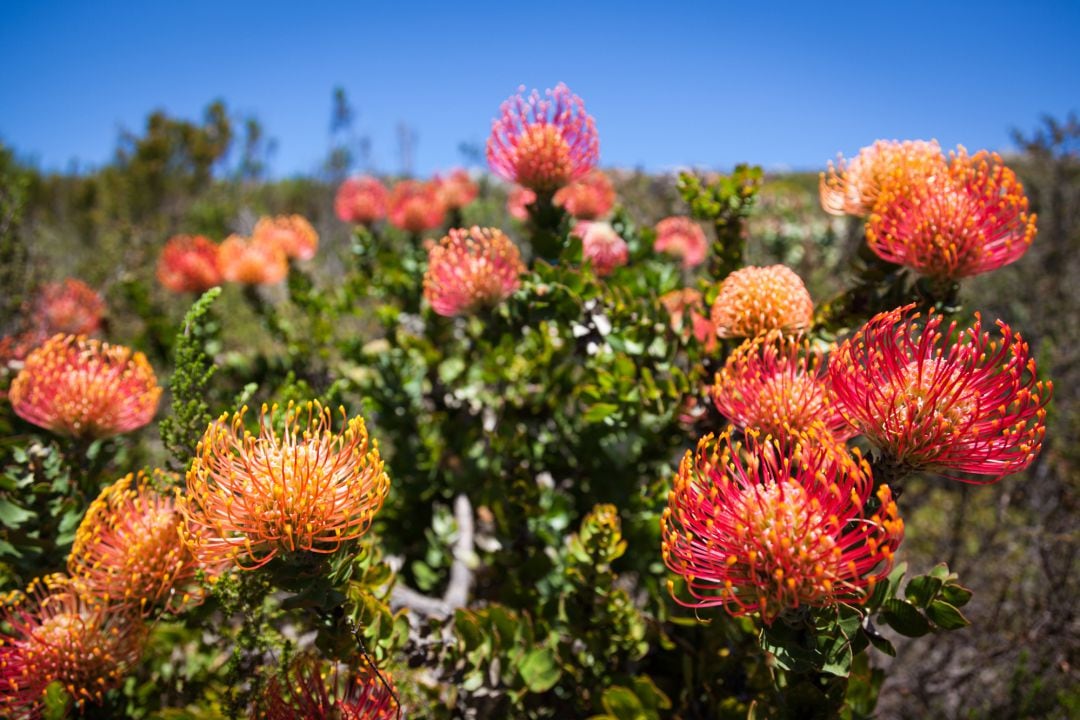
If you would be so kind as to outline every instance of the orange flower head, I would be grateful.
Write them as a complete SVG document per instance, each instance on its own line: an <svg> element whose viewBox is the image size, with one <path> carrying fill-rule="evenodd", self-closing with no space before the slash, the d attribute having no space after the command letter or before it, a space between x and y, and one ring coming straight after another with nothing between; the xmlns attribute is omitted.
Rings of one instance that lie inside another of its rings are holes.
<svg viewBox="0 0 1080 720"><path fill-rule="evenodd" d="M607 175L600 171L594 169L581 178L559 189L553 197L554 204L562 207L574 218L580 220L597 220L607 215L614 206L616 197L615 189Z"/></svg>
<svg viewBox="0 0 1080 720"><path fill-rule="evenodd" d="M656 239L654 245L656 251L663 252L682 258L683 267L687 269L695 267L704 262L707 257L709 248L709 242L702 228L690 218L675 216L660 221L656 227Z"/></svg>
<svg viewBox="0 0 1080 720"><path fill-rule="evenodd" d="M184 292L201 293L222 283L222 276L219 258L219 247L204 236L179 235L170 238L163 249L158 262L156 276L162 286L172 292L180 293Z"/></svg>
<svg viewBox="0 0 1080 720"><path fill-rule="evenodd" d="M434 184L410 180L399 181L392 189L388 200L389 220L394 226L412 233L418 234L441 226L445 220L446 209L441 200Z"/></svg>
<svg viewBox="0 0 1080 720"><path fill-rule="evenodd" d="M281 248L286 257L301 260L309 260L314 257L318 247L319 237L311 223L302 216L295 214L261 218L256 224L252 237L254 242L275 245Z"/></svg>
<svg viewBox="0 0 1080 720"><path fill-rule="evenodd" d="M383 183L370 175L345 180L339 188L335 197L335 212L339 219L346 222L368 226L385 217L388 198L388 193Z"/></svg>
<svg viewBox="0 0 1080 720"><path fill-rule="evenodd" d="M479 188L466 170L460 168L453 171L445 177L436 175L434 179L437 194L444 207L448 210L460 209L474 201L479 193Z"/></svg>
<svg viewBox="0 0 1080 720"><path fill-rule="evenodd" d="M823 209L830 214L866 216L873 210L885 185L889 183L913 183L945 172L945 157L936 141L891 141L879 140L870 146L862 148L854 160L847 164L841 156L835 167L830 161L827 173L822 173L820 179L820 196Z"/></svg>
<svg viewBox="0 0 1080 720"><path fill-rule="evenodd" d="M1037 380L1035 363L1023 338L999 320L1000 340L983 331L978 313L972 327L960 330L954 322L943 328L944 317L932 312L923 323L913 305L878 314L839 347L829 365L829 379L841 413L894 463L903 468L932 470L965 482L993 482L1027 467L1040 452L1045 433L1045 407L1052 394L1052 383Z"/></svg>
<svg viewBox="0 0 1080 720"><path fill-rule="evenodd" d="M297 658L289 669L285 684L274 677L268 685L264 701L264 714L255 713L251 717L269 720L293 720L297 718L308 720L395 720L398 716L398 704L390 687L364 662L357 671L339 663L332 663L327 670L316 657L304 655Z"/></svg>
<svg viewBox="0 0 1080 720"><path fill-rule="evenodd" d="M514 186L511 190L508 196L507 203L507 212L516 219L523 222L529 219L528 207L536 201L537 197L535 192L527 188L519 186Z"/></svg>
<svg viewBox="0 0 1080 720"><path fill-rule="evenodd" d="M179 495L178 506L184 518L181 536L197 559L208 567L234 561L244 569L258 569L280 554L302 552L329 554L366 533L390 486L376 443L370 441L362 417L347 419L342 407L343 429L334 432L332 412L315 401L299 406L289 405L282 416L277 406L263 407L257 436L244 429L245 407L230 419L227 413L211 424L204 434L187 477L187 493ZM276 421L285 424L281 434L274 431Z"/></svg>
<svg viewBox="0 0 1080 720"><path fill-rule="evenodd" d="M601 277L609 275L618 267L626 265L629 259L629 250L627 244L608 222L579 221L574 228L573 234L582 240L583 259L591 262L596 275Z"/></svg>
<svg viewBox="0 0 1080 720"><path fill-rule="evenodd" d="M711 318L720 337L755 337L771 330L780 330L786 333L799 333L809 328L813 322L813 302L801 278L785 265L775 265L766 267L746 267L732 273L722 282L711 310Z"/></svg>
<svg viewBox="0 0 1080 720"><path fill-rule="evenodd" d="M62 435L84 438L102 438L132 431L150 422L156 413L161 392L152 369L143 353L81 336L57 334L30 353L10 388L9 397L15 413L28 422Z"/></svg>
<svg viewBox="0 0 1080 720"><path fill-rule="evenodd" d="M661 521L663 560L669 569L683 577L690 599L684 599L668 584L677 603L692 608L721 607L734 617L758 612L765 624L805 607L827 607L838 603L861 604L868 599L876 583L888 575L903 534L903 525L887 484L880 486L877 495L880 507L869 515L864 510L874 488L868 465L819 425L781 441L748 430L744 443L734 439L730 430L717 437L708 435L699 442L696 454L688 451L680 466Z"/></svg>
<svg viewBox="0 0 1080 720"><path fill-rule="evenodd" d="M520 287L519 277L526 269L517 248L505 234L498 229L474 227L470 229L452 229L447 236L429 250L428 267L424 277L424 295L436 313L447 317L473 313L483 308L496 306Z"/></svg>
<svg viewBox="0 0 1080 720"><path fill-rule="evenodd" d="M252 285L281 283L287 277L289 269L287 255L279 245L254 238L249 239L231 234L220 246L219 256L223 280Z"/></svg>
<svg viewBox="0 0 1080 720"><path fill-rule="evenodd" d="M69 278L60 283L48 283L40 288L34 302L34 316L41 330L42 340L56 333L79 335L89 335L98 332L101 328L102 319L106 309L105 302L99 294L80 280Z"/></svg>

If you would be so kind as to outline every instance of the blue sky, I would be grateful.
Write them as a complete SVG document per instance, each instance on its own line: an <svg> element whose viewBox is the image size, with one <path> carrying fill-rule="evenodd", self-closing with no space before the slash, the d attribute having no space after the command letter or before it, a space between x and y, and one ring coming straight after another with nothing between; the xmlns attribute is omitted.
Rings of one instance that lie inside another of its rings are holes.
<svg viewBox="0 0 1080 720"><path fill-rule="evenodd" d="M120 128L139 130L150 109L195 119L212 99L223 98L233 112L257 116L278 146L270 166L275 176L311 173L326 155L332 88L341 85L358 111L356 130L370 137L378 171L399 172L396 126L405 121L418 135L414 169L422 175L461 163L459 143L484 143L499 104L521 84L544 89L564 80L584 100L600 131L602 165L660 170L685 165L725 168L743 160L774 168L817 169L839 152L849 154L878 138L936 138L946 147L1009 149L1009 128L1033 129L1044 112L1060 117L1080 107L1080 0L1017 3L960 1L898 3L668 2L648 6L632 2L304 2L36 2L6 2L0 8L0 140L46 170L102 165L111 158Z"/></svg>

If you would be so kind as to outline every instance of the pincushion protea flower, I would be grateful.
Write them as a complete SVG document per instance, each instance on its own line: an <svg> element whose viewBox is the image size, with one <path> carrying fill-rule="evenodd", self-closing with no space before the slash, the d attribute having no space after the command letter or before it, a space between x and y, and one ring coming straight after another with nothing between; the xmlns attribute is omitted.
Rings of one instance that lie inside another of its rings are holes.
<svg viewBox="0 0 1080 720"><path fill-rule="evenodd" d="M273 243L231 235L220 245L219 258L223 278L228 281L252 285L279 283L287 277L289 269L287 256L281 247Z"/></svg>
<svg viewBox="0 0 1080 720"><path fill-rule="evenodd" d="M445 219L446 210L433 184L410 180L399 181L392 189L388 201L388 211L391 224L406 231L416 234L441 226Z"/></svg>
<svg viewBox="0 0 1080 720"><path fill-rule="evenodd" d="M668 568L684 578L690 600L680 598L668 582L676 602L691 608L722 607L734 617L759 612L764 623L771 624L779 615L804 607L823 607L841 603L862 604L891 569L894 552L903 538L903 525L887 484L878 489L879 509L868 516L863 510L874 486L867 463L832 438L826 428L819 426L782 442L749 430L744 444L733 439L731 432L702 438L695 453L688 451L680 466L662 518L663 558Z"/></svg>
<svg viewBox="0 0 1080 720"><path fill-rule="evenodd" d="M510 190L507 200L507 211L511 216L520 221L527 221L529 217L528 207L537 201L536 193L527 188L516 186Z"/></svg>
<svg viewBox="0 0 1080 720"><path fill-rule="evenodd" d="M462 208L474 201L479 193L479 189L466 170L459 168L444 176L436 175L433 181L439 200L448 211Z"/></svg>
<svg viewBox="0 0 1080 720"><path fill-rule="evenodd" d="M332 663L327 671L317 658L305 654L294 661L287 674L286 683L273 678L267 686L262 713L256 712L251 717L268 720L293 720L298 717L307 720L397 720L399 707L391 687L365 663L356 671L338 663Z"/></svg>
<svg viewBox="0 0 1080 720"><path fill-rule="evenodd" d="M318 247L319 239L317 232L308 220L297 214L262 218L257 222L252 235L253 242L266 243L280 247L287 257L302 260L309 260L314 257Z"/></svg>
<svg viewBox="0 0 1080 720"><path fill-rule="evenodd" d="M993 341L976 313L974 326L960 330L954 321L943 329L944 317L932 312L924 323L913 305L878 314L839 347L829 364L829 379L841 413L884 453L891 466L903 470L928 469L965 482L993 482L1027 467L1040 451L1045 432L1045 407L1052 393L1052 383L1039 381L1027 344L1004 323L998 320L1001 338Z"/></svg>
<svg viewBox="0 0 1080 720"><path fill-rule="evenodd" d="M524 86L501 105L501 116L492 123L492 132L487 144L487 157L490 168L499 176L539 193L547 194L583 176L597 164L599 153L599 142L593 118L586 113L583 101L569 90L565 84L560 83L554 90L547 90L544 100L535 89L526 100Z"/></svg>
<svg viewBox="0 0 1080 720"><path fill-rule="evenodd" d="M970 157L962 146L950 155L947 169L929 177L887 179L866 227L866 235L870 248L884 260L912 268L921 274L943 282L988 272L1017 260L1029 249L1036 232L1036 215L1028 213L1028 200L1014 172L1003 165L998 154L982 152Z"/></svg>
<svg viewBox="0 0 1080 720"><path fill-rule="evenodd" d="M559 189L553 197L554 204L562 207L574 218L580 220L597 220L607 215L614 205L616 197L615 190L609 178L603 172L594 169L583 177Z"/></svg>
<svg viewBox="0 0 1080 720"><path fill-rule="evenodd" d="M754 337L772 330L780 330L786 333L799 333L813 324L813 302L801 278L785 265L775 265L766 267L750 266L733 272L723 280L711 310L711 318L720 337Z"/></svg>
<svg viewBox="0 0 1080 720"><path fill-rule="evenodd" d="M278 406L263 407L257 436L244 429L245 406L230 419L226 413L207 428L187 476L187 493L179 495L178 506L183 516L182 539L199 561L210 566L233 560L245 569L257 569L282 553L308 552L326 554L365 534L390 487L376 443L370 441L363 418L347 419L342 407L343 428L335 433L331 411L314 401L297 407L290 404L281 417ZM285 424L280 436L273 427L279 421Z"/></svg>
<svg viewBox="0 0 1080 720"><path fill-rule="evenodd" d="M128 348L78 336L57 334L30 353L10 388L9 397L15 413L25 420L59 434L88 439L106 437L131 431L150 422L155 415L162 390L145 356Z"/></svg>
<svg viewBox="0 0 1080 720"><path fill-rule="evenodd" d="M40 718L42 698L47 688L53 682L60 683L78 707L101 703L105 693L118 687L139 659L146 633L144 624L135 616L80 595L66 577L55 575L33 583L24 597L4 613L4 621L10 629L10 634L0 635L0 708L7 717Z"/></svg>
<svg viewBox="0 0 1080 720"><path fill-rule="evenodd" d="M516 291L520 285L519 277L526 269L517 248L507 236L498 229L474 227L468 230L455 229L429 250L428 267L424 277L424 296L436 313L447 317L472 313L482 308L496 305Z"/></svg>
<svg viewBox="0 0 1080 720"><path fill-rule="evenodd" d="M201 293L222 283L222 275L219 254L219 246L203 236L178 235L169 239L163 249L158 262L156 276L161 285L172 292L186 292Z"/></svg>
<svg viewBox="0 0 1080 720"><path fill-rule="evenodd" d="M671 318L671 326L674 331L688 337L685 333L690 332L697 341L704 344L706 353L711 352L719 345L715 327L709 319L703 296L697 289L685 288L666 293L658 299ZM688 314L690 322L686 323Z"/></svg>
<svg viewBox="0 0 1080 720"><path fill-rule="evenodd" d="M822 422L837 439L844 440L857 433L834 406L826 376L826 363L822 352L812 346L808 340L801 340L773 331L766 335L747 341L730 355L709 390L717 409L736 426L774 435L805 430L816 422Z"/></svg>
<svg viewBox="0 0 1080 720"><path fill-rule="evenodd" d="M336 194L334 204L336 216L343 221L367 226L385 217L388 198L388 193L384 185L376 178L368 176L345 179Z"/></svg>
<svg viewBox="0 0 1080 720"><path fill-rule="evenodd" d="M841 156L835 167L830 161L827 172L820 175L820 198L823 209L830 214L865 216L872 211L886 182L912 183L945 172L945 157L936 141L891 141L879 140L870 146L862 148L854 160L847 164Z"/></svg>
<svg viewBox="0 0 1080 720"><path fill-rule="evenodd" d="M179 531L182 520L171 495L164 495L156 491L142 472L125 476L106 488L90 506L79 527L68 560L68 570L81 591L110 603L147 614L159 607L177 613L191 603L190 587L199 566L186 546L181 543Z"/></svg>
<svg viewBox="0 0 1080 720"><path fill-rule="evenodd" d="M78 335L89 335L99 331L106 308L104 300L97 292L81 281L73 278L68 278L61 283L48 283L40 288L34 301L34 318L42 329L43 338L59 333Z"/></svg>
<svg viewBox="0 0 1080 720"><path fill-rule="evenodd" d="M598 222L580 221L575 226L572 234L580 238L582 242L583 259L591 262L596 275L602 277L611 274L616 268L627 264L629 257L629 250L625 241L608 222Z"/></svg>
<svg viewBox="0 0 1080 720"><path fill-rule="evenodd" d="M690 218L675 216L663 219L656 226L656 239L653 246L657 252L664 252L682 258L683 267L689 269L697 266L704 262L708 254L709 242L702 228Z"/></svg>

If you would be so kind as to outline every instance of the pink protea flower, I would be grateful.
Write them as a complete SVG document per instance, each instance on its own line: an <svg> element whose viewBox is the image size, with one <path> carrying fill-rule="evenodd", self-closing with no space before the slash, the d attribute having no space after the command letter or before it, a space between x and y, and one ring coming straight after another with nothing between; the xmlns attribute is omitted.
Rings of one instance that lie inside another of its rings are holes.
<svg viewBox="0 0 1080 720"><path fill-rule="evenodd" d="M397 183L391 190L388 202L389 221L395 226L412 233L418 234L441 226L445 220L446 209L441 200L434 184L410 180L404 180Z"/></svg>
<svg viewBox="0 0 1080 720"><path fill-rule="evenodd" d="M767 334L745 342L730 355L709 390L717 409L736 426L778 436L807 429L816 422L823 423L836 439L845 440L857 433L834 405L826 378L827 365L823 353L808 342L772 330Z"/></svg>
<svg viewBox="0 0 1080 720"><path fill-rule="evenodd" d="M881 485L876 495L881 507L869 516L863 511L874 487L866 461L833 439L825 428L819 426L782 442L748 430L744 444L734 439L731 431L701 439L696 454L688 451L680 466L661 521L663 559L668 568L684 578L689 601L678 596L671 581L668 586L677 603L692 608L721 607L735 617L757 612L767 626L781 615L806 607L828 607L838 603L861 604L867 600L876 584L890 572L895 551L903 537L903 524L888 486Z"/></svg>
<svg viewBox="0 0 1080 720"><path fill-rule="evenodd" d="M446 210L453 210L462 208L474 201L479 193L479 187L472 179L467 171L459 168L444 176L436 175L433 181L439 198Z"/></svg>
<svg viewBox="0 0 1080 720"><path fill-rule="evenodd" d="M256 224L252 236L253 242L270 244L280 247L287 257L302 260L309 260L314 257L318 247L319 237L311 223L302 216L295 214L261 218Z"/></svg>
<svg viewBox="0 0 1080 720"><path fill-rule="evenodd" d="M257 436L244 429L245 407L230 418L226 413L207 428L187 476L187 492L178 496L178 506L185 519L180 535L195 557L207 567L235 561L242 569L257 569L279 555L298 552L329 554L365 534L390 489L377 444L370 441L363 418L345 419L344 428L335 433L331 411L312 401L296 408L291 403L282 416L277 406L262 409ZM283 422L285 430L279 435L273 427Z"/></svg>
<svg viewBox="0 0 1080 720"><path fill-rule="evenodd" d="M594 169L583 177L559 189L553 197L554 204L562 207L577 220L597 220L607 215L614 206L616 197L615 190L609 178L603 172Z"/></svg>
<svg viewBox="0 0 1080 720"><path fill-rule="evenodd" d="M289 269L287 256L282 248L277 244L255 239L248 239L232 234L220 246L219 257L223 280L251 285L266 284L275 284L281 282L287 277Z"/></svg>
<svg viewBox="0 0 1080 720"><path fill-rule="evenodd" d="M98 332L101 328L102 319L106 309L105 302L99 294L80 280L69 278L60 283L48 283L40 288L34 301L34 309L33 314L42 331L43 338L58 333L81 335L88 335Z"/></svg>
<svg viewBox="0 0 1080 720"><path fill-rule="evenodd" d="M703 343L705 352L710 353L718 347L719 342L715 327L709 317L703 295L691 287L667 292L658 299L670 316L672 329L687 338L689 332L698 342ZM687 316L691 322L687 324Z"/></svg>
<svg viewBox="0 0 1080 720"><path fill-rule="evenodd" d="M178 235L170 238L163 249L158 262L156 274L161 285L170 291L179 293L184 292L200 293L221 284L223 278L219 258L219 246L203 236Z"/></svg>
<svg viewBox="0 0 1080 720"><path fill-rule="evenodd" d="M519 277L526 269L517 248L507 236L498 229L474 227L470 229L452 229L440 243L429 249L428 268L424 277L424 295L436 313L446 317L473 313L482 308L496 305L516 291L520 285Z"/></svg>
<svg viewBox="0 0 1080 720"><path fill-rule="evenodd" d="M924 322L912 305L876 315L838 348L829 364L829 381L842 414L884 453L890 465L903 471L931 470L965 482L990 483L1027 467L1039 453L1045 433L1045 407L1052 393L1052 383L1036 380L1036 367L1026 342L999 320L1000 339L991 340L976 313L974 326L960 330L954 321L943 329L944 317L932 312Z"/></svg>
<svg viewBox="0 0 1080 720"><path fill-rule="evenodd" d="M889 179L885 182L866 227L867 240L871 249L884 260L912 268L921 274L940 281L949 281L984 273L1015 261L1028 250L1036 233L1036 215L1028 213L1028 201L1021 183L996 153L981 152L971 157L961 146L957 152L950 153L948 167L931 176Z"/></svg>
<svg viewBox="0 0 1080 720"><path fill-rule="evenodd" d="M582 250L584 259L591 262L595 273L601 277L611 274L616 268L627 264L629 257L629 250L625 241L608 222L598 222L578 221L572 233L582 240Z"/></svg>
<svg viewBox="0 0 1080 720"><path fill-rule="evenodd" d="M711 318L720 337L754 337L772 330L780 330L786 333L799 333L813 324L813 302L801 278L785 265L775 265L766 267L746 267L732 273L722 282L711 310Z"/></svg>
<svg viewBox="0 0 1080 720"><path fill-rule="evenodd" d="M536 193L527 188L516 186L510 190L507 201L507 210L510 215L516 219L523 222L529 220L528 206L532 205L537 199Z"/></svg>
<svg viewBox="0 0 1080 720"><path fill-rule="evenodd" d="M704 262L708 254L709 242L702 228L690 218L676 216L663 219L656 226L656 239L653 246L657 252L664 252L681 258L683 267L689 269L697 266Z"/></svg>
<svg viewBox="0 0 1080 720"><path fill-rule="evenodd" d="M487 144L487 157L490 168L499 176L539 193L552 193L559 188L582 177L597 164L599 153L598 137L592 117L586 113L583 101L560 82L554 91L548 90L544 100L535 89L526 100L524 86L501 105L501 116L493 122L491 135Z"/></svg>
<svg viewBox="0 0 1080 720"><path fill-rule="evenodd" d="M9 395L15 413L25 420L59 434L82 438L101 438L132 431L150 422L155 415L162 390L158 385L153 370L143 353L80 336L57 334L30 353L22 369L11 384Z"/></svg>
<svg viewBox="0 0 1080 720"><path fill-rule="evenodd" d="M257 707L252 715L253 720L293 720L300 718L307 720L395 720L398 716L398 705L388 681L379 678L373 669L364 662L357 671L334 662L326 672L321 662L313 656L305 655L297 658L289 669L285 683L273 678L268 685L261 710Z"/></svg>
<svg viewBox="0 0 1080 720"><path fill-rule="evenodd" d="M336 193L334 205L337 217L345 222L368 226L385 217L388 199L388 193L382 182L372 176L363 176L344 180Z"/></svg>
<svg viewBox="0 0 1080 720"><path fill-rule="evenodd" d="M936 141L879 141L870 146L862 148L854 160L847 164L841 156L835 166L830 161L827 172L820 175L820 198L823 209L830 214L866 216L874 209L885 183L913 183L945 172L945 157Z"/></svg>

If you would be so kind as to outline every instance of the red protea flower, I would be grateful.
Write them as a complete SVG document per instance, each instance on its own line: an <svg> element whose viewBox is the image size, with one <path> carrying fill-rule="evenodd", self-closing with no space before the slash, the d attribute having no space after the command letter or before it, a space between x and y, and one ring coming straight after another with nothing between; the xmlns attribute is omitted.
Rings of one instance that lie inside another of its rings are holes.
<svg viewBox="0 0 1080 720"><path fill-rule="evenodd" d="M165 288L173 292L186 292L201 293L222 283L222 276L219 257L219 246L203 236L178 235L169 239L162 251L157 266L157 279Z"/></svg>
<svg viewBox="0 0 1080 720"><path fill-rule="evenodd" d="M582 240L583 259L591 262L596 275L601 277L611 274L616 268L627 264L629 257L629 250L625 241L608 222L599 222L579 221L576 225L572 234L578 237Z"/></svg>
<svg viewBox="0 0 1080 720"><path fill-rule="evenodd" d="M996 153L981 152L971 156L962 147L950 155L947 169L929 177L893 178L886 182L865 228L869 247L884 260L912 268L921 274L942 281L950 281L987 272L1017 260L1029 249L1036 232L1036 215L1028 213L1028 201L1021 183Z"/></svg>
<svg viewBox="0 0 1080 720"><path fill-rule="evenodd" d="M48 283L40 288L34 301L34 317L41 330L42 340L56 333L79 335L88 335L99 332L106 307L104 300L96 291L77 279L69 278L60 283Z"/></svg>
<svg viewBox="0 0 1080 720"><path fill-rule="evenodd" d="M785 265L775 265L766 267L746 267L732 273L722 282L711 310L711 318L720 337L754 337L772 330L780 330L786 333L799 333L813 324L813 303L801 278Z"/></svg>
<svg viewBox="0 0 1080 720"><path fill-rule="evenodd" d="M710 394L719 412L741 429L747 428L778 436L807 429L816 422L822 422L836 438L843 440L857 434L834 405L826 379L826 364L823 353L807 340L800 340L773 330L766 335L745 342L729 356L723 369L716 373L714 385L710 386Z"/></svg>
<svg viewBox="0 0 1080 720"><path fill-rule="evenodd" d="M830 161L827 172L820 175L820 198L823 209L830 214L865 216L872 211L885 184L897 182L907 184L945 172L945 157L936 141L879 141L870 146L862 148L854 160L847 164L841 156L835 168Z"/></svg>
<svg viewBox="0 0 1080 720"><path fill-rule="evenodd" d="M155 415L162 390L158 385L153 370L143 353L80 336L57 334L31 353L10 387L9 396L15 413L25 420L59 434L83 438L101 438L131 431L150 422Z"/></svg>
<svg viewBox="0 0 1080 720"><path fill-rule="evenodd" d="M881 507L869 516L863 511L874 487L868 466L856 452L854 456L821 425L781 442L748 430L745 443L734 440L730 430L717 437L708 435L699 442L696 455L688 450L681 464L661 520L663 560L669 569L684 577L690 600L680 598L669 581L669 587L677 603L693 608L721 607L734 616L758 612L766 625L782 614L805 607L827 607L840 602L857 604L865 602L876 583L890 573L894 552L903 537L903 525L887 484L876 493Z"/></svg>
<svg viewBox="0 0 1080 720"><path fill-rule="evenodd" d="M294 720L299 717L308 720L395 720L398 716L398 704L389 682L378 677L373 669L364 662L357 671L338 663L333 663L326 672L321 662L313 656L305 655L296 659L290 668L284 683L274 677L268 684L262 710L256 709L252 716L261 720Z"/></svg>
<svg viewBox="0 0 1080 720"><path fill-rule="evenodd" d="M335 214L343 221L368 226L385 217L388 198L388 193L384 185L376 178L369 176L345 179L335 195Z"/></svg>
<svg viewBox="0 0 1080 720"><path fill-rule="evenodd" d="M654 243L655 250L659 252L665 252L682 258L683 267L689 269L697 266L704 262L708 254L709 242L704 232L700 226L689 218L674 216L660 221L656 227L656 239Z"/></svg>
<svg viewBox="0 0 1080 720"><path fill-rule="evenodd" d="M710 319L701 293L691 287L667 292L658 299L671 318L671 328L686 338L690 332L697 341L704 344L704 349L708 354L718 346L718 338L715 327ZM688 314L690 322L686 322Z"/></svg>
<svg viewBox="0 0 1080 720"><path fill-rule="evenodd" d="M561 206L572 216L579 220L597 220L607 215L614 205L616 196L614 187L607 175L598 170L592 170L583 177L559 189L553 197L554 204Z"/></svg>
<svg viewBox="0 0 1080 720"><path fill-rule="evenodd" d="M259 568L280 554L299 552L330 554L366 532L390 488L376 442L370 441L363 418L345 419L344 429L334 432L332 413L315 401L297 407L290 404L281 418L276 405L269 410L263 405L257 436L244 430L245 407L230 419L226 413L207 428L187 476L187 493L179 496L178 506L185 519L180 535L199 561L210 566L233 560L246 569ZM274 430L276 421L285 423L280 437Z"/></svg>
<svg viewBox="0 0 1080 720"><path fill-rule="evenodd" d="M479 193L479 187L472 179L467 171L459 168L453 171L445 177L436 175L433 182L440 201L447 210L453 210L462 208L474 201Z"/></svg>
<svg viewBox="0 0 1080 720"><path fill-rule="evenodd" d="M487 145L488 164L497 175L539 193L552 193L559 188L582 177L598 163L599 143L593 118L586 113L583 101L560 82L554 91L548 90L543 100L535 89L526 99L523 95L525 89L522 85L517 93L502 104L500 117L494 121Z"/></svg>
<svg viewBox="0 0 1080 720"><path fill-rule="evenodd" d="M6 717L36 718L41 716L42 699L47 687L54 682L60 683L78 707L101 703L105 693L118 687L139 659L146 633L144 625L137 617L80 595L66 577L55 575L33 583L23 598L4 613L4 621L11 631L0 636L0 708Z"/></svg>
<svg viewBox="0 0 1080 720"><path fill-rule="evenodd" d="M510 215L516 219L523 222L529 220L528 206L532 205L537 199L536 193L526 187L514 186L509 193L507 201L507 210Z"/></svg>
<svg viewBox="0 0 1080 720"><path fill-rule="evenodd" d="M966 482L992 482L1027 467L1040 451L1045 432L1045 407L1052 393L1052 384L1036 380L1036 365L1024 340L999 320L1000 340L993 340L982 329L981 318L977 313L973 327L959 330L955 321L943 329L944 317L932 312L923 323L912 305L876 315L838 348L829 365L829 379L841 413L884 453L891 466L904 470L929 469ZM986 476L983 480L966 475Z"/></svg>
<svg viewBox="0 0 1080 720"><path fill-rule="evenodd" d="M318 247L319 237L311 223L302 216L294 214L262 218L257 222L252 235L253 242L266 243L280 247L287 257L302 260L309 260L314 257Z"/></svg>
<svg viewBox="0 0 1080 720"><path fill-rule="evenodd" d="M519 277L526 269L517 248L505 234L498 229L474 227L468 230L455 229L429 250L428 267L424 277L424 295L436 313L447 317L473 313L482 308L495 306L516 291L520 285Z"/></svg>
<svg viewBox="0 0 1080 720"><path fill-rule="evenodd" d="M190 595L190 588L199 566L187 547L181 543L179 531L182 519L171 495L164 495L155 490L144 473L127 475L106 488L90 506L79 527L68 560L68 570L82 592L113 604L147 614L158 607L176 613L201 597Z"/></svg>
<svg viewBox="0 0 1080 720"><path fill-rule="evenodd" d="M253 285L262 284L277 284L287 277L289 269L287 256L281 247L273 243L231 235L220 246L219 257L222 276L227 281Z"/></svg>
<svg viewBox="0 0 1080 720"><path fill-rule="evenodd" d="M445 220L446 209L441 200L434 184L410 180L404 180L397 183L391 190L388 202L389 220L394 226L415 234L421 233L441 226Z"/></svg>

